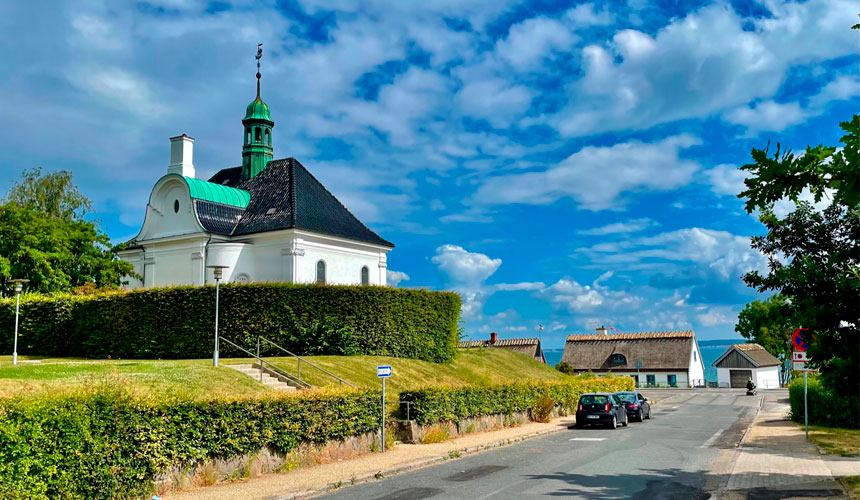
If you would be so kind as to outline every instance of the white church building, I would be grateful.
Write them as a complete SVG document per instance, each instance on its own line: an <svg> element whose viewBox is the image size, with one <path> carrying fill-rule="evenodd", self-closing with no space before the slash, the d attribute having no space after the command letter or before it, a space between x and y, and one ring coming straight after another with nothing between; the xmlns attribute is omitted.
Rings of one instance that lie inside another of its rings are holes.
<svg viewBox="0 0 860 500"><path fill-rule="evenodd" d="M273 160L272 137L273 122L268 107L260 98L260 75L257 71L257 98L248 105L243 123L242 165L221 170L208 180L196 179L193 161L194 139L184 134L170 139L170 162L166 174L155 183L145 210L145 216L141 230L119 254L120 258L131 263L141 279L129 279L128 288L214 284L212 265L228 266L224 271L223 282L275 282L386 285L387 254L394 246L364 225L341 203L295 158Z"/></svg>

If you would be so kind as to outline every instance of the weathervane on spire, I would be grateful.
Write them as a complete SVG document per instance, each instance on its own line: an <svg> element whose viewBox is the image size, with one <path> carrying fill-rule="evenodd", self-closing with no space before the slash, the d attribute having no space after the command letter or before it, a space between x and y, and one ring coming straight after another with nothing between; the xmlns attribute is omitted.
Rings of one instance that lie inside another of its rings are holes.
<svg viewBox="0 0 860 500"><path fill-rule="evenodd" d="M263 43L259 43L257 49L257 53L255 58L257 62L257 71L256 75L257 81L257 99L260 99L260 81L261 77L260 68L260 61L262 57L262 49Z"/></svg>

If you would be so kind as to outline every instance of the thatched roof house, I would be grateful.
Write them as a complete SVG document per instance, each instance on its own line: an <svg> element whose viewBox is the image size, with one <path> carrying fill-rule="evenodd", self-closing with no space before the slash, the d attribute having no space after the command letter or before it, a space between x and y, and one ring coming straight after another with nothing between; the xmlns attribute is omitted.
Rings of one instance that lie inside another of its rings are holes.
<svg viewBox="0 0 860 500"><path fill-rule="evenodd" d="M499 339L496 332L491 332L489 340L478 340L462 341L458 343L458 348L501 348L529 356L534 359L543 363L547 363L546 362L539 338L533 338Z"/></svg>
<svg viewBox="0 0 860 500"><path fill-rule="evenodd" d="M606 328L600 327L595 334L575 335L568 336L562 360L570 364L576 372L584 372L626 374L633 376L640 385L695 386L704 385L704 368L694 332L689 331L630 333L609 334Z"/></svg>

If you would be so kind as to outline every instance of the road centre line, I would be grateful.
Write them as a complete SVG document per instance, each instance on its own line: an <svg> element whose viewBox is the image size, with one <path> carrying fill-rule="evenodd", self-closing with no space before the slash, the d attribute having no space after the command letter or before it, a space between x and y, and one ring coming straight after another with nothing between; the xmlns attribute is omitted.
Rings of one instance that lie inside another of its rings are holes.
<svg viewBox="0 0 860 500"><path fill-rule="evenodd" d="M571 438L570 441L604 441L608 438Z"/></svg>

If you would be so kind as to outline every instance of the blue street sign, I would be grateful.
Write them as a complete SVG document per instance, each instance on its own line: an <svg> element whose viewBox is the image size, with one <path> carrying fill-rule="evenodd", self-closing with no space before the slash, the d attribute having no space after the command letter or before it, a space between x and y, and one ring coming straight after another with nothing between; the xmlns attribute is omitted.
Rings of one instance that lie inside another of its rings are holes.
<svg viewBox="0 0 860 500"><path fill-rule="evenodd" d="M377 377L383 378L386 377L390 377L392 374L392 367L390 366L378 366L377 369Z"/></svg>

